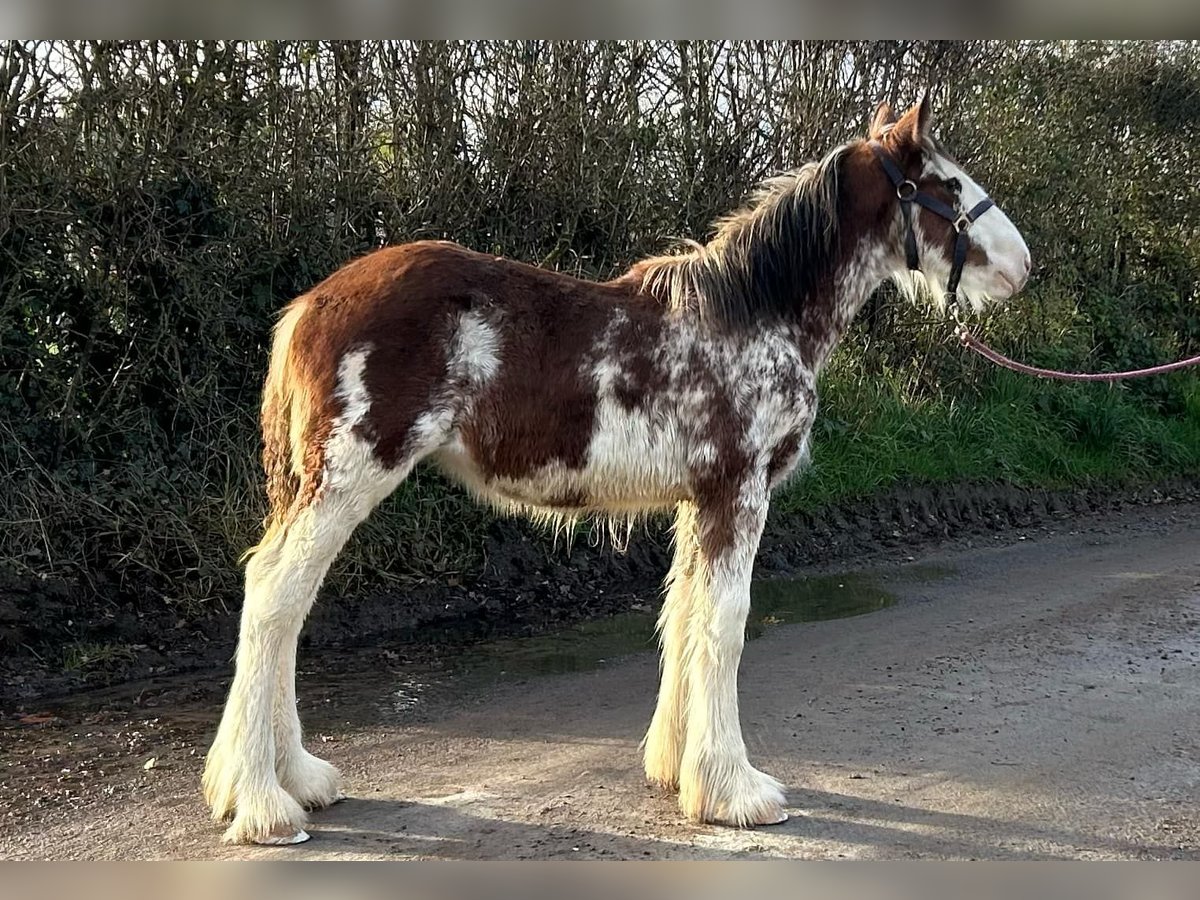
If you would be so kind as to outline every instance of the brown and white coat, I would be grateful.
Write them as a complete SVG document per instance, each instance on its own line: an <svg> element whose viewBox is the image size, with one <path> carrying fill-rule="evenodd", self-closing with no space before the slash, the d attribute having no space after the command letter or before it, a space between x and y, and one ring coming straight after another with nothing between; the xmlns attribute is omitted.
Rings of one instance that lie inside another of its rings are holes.
<svg viewBox="0 0 1200 900"><path fill-rule="evenodd" d="M250 554L235 680L204 774L205 795L217 818L233 817L226 840L289 844L307 838L305 809L323 807L340 796L337 770L303 750L294 694L296 638L327 569L356 525L422 461L432 463L488 503L538 514L624 516L662 509L675 510L675 553L660 623L663 663L658 705L643 746L648 777L679 790L681 809L692 819L746 826L785 819L782 787L747 761L738 721L736 684L754 559L772 491L805 460L817 405L816 376L863 302L883 280L904 272L897 197L866 143L856 142L764 185L748 206L720 222L711 242L638 263L614 281L595 283L442 242L421 242L380 250L345 266L288 306L277 327L263 402L264 463L271 509L263 539ZM926 102L897 121L882 107L870 131L921 188L957 206L983 191L931 141ZM961 289L970 297L1008 297L1028 273L1028 252L1014 226L998 211L976 230ZM925 277L942 284L949 265L947 223L922 213L916 221Z"/></svg>

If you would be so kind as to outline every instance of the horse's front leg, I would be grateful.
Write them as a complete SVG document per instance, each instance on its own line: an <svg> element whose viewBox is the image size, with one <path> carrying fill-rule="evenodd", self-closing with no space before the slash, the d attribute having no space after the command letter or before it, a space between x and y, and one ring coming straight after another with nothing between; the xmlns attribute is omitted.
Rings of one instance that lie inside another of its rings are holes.
<svg viewBox="0 0 1200 900"><path fill-rule="evenodd" d="M750 604L751 571L766 517L768 497L764 482L744 485L737 492L721 491L725 498L699 503L699 529L700 562L696 573L686 639L687 691L685 742L680 774L680 807L694 821L744 826L774 824L785 820L785 796L778 781L750 766L741 732L738 709L737 676Z"/></svg>

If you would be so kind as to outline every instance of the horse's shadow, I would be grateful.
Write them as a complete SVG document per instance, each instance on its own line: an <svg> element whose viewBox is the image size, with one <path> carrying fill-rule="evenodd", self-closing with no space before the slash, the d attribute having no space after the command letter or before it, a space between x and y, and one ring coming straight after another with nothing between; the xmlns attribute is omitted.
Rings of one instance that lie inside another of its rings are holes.
<svg viewBox="0 0 1200 900"><path fill-rule="evenodd" d="M498 819L466 808L392 799L352 798L314 816L312 842L268 853L301 857L414 857L451 860L508 859L748 859L828 857L834 855L874 858L1073 859L1086 850L1101 856L1139 857L1145 859L1200 859L1200 852L1111 838L958 813L945 813L830 792L795 788L789 792L790 806L810 812L794 816L784 824L755 832L741 832L706 826L685 826L676 838L644 837L559 824L542 824ZM722 847L721 833L739 834L742 838ZM903 827L917 823L921 831ZM830 851L840 845L845 853Z"/></svg>
<svg viewBox="0 0 1200 900"><path fill-rule="evenodd" d="M559 824L542 824L497 819L458 807L392 799L350 798L314 815L310 830L314 838L305 844L268 851L273 855L304 857L383 857L464 860L580 859L763 858L763 853L710 849L686 843L591 830Z"/></svg>

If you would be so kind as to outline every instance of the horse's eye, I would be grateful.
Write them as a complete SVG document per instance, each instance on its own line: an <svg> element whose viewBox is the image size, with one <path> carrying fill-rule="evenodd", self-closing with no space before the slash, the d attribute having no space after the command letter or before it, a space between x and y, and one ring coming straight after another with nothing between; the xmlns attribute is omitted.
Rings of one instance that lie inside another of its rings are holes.
<svg viewBox="0 0 1200 900"><path fill-rule="evenodd" d="M945 187L951 192L956 195L961 194L962 185L958 178L949 178L944 181Z"/></svg>

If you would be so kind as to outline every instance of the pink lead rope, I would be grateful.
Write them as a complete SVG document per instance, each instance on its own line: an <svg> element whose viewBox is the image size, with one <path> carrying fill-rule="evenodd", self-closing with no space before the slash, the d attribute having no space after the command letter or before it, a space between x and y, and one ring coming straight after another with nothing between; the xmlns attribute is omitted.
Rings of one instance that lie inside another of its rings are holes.
<svg viewBox="0 0 1200 900"><path fill-rule="evenodd" d="M962 343L996 365L1021 373L1049 379L1108 382L1161 374L1200 364L1200 356L1150 368L1114 373L1072 373L1035 367L1011 359L992 349L972 335L959 316L957 290L968 252L968 231L975 220L994 206L993 200L985 197L969 211L952 208L940 200L920 190L905 174L879 142L872 140L869 144L895 188L902 212L905 229L906 264L910 270L920 271L919 249L913 224L912 207L917 204L952 223L955 234L955 248L945 295L958 326L956 332Z"/></svg>
<svg viewBox="0 0 1200 900"><path fill-rule="evenodd" d="M1200 356L1148 368L1112 373L1082 373L1066 372L1035 367L1016 361L997 352L972 335L964 324L960 321L956 330L957 335L962 343L983 357L998 365L1013 371L1037 377L1070 381L1089 381L1110 382L1125 379L1144 377L1166 373L1200 364Z"/></svg>

